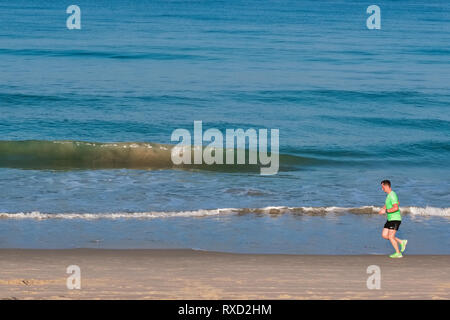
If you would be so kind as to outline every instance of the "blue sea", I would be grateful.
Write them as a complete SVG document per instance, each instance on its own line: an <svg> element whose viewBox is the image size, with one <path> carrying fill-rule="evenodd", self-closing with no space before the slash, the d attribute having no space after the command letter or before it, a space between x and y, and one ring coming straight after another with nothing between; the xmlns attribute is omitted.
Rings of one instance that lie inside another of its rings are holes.
<svg viewBox="0 0 450 320"><path fill-rule="evenodd" d="M65 2L61 1L0 1L0 248L178 248L247 253L326 254L392 254L391 245L380 236L386 217L376 214L386 199L379 182L389 178L399 198L403 219L398 235L409 240L407 254L450 254L450 2L443 0L419 1L376 1L381 10L381 30L369 30L366 25L368 1L269 1L163 0L141 1L109 0ZM265 176L247 166L173 167L168 156L173 131L180 128L192 131L194 121L202 121L204 129L279 129L279 173ZM81 8L81 30L68 30L66 8L73 3Z"/></svg>

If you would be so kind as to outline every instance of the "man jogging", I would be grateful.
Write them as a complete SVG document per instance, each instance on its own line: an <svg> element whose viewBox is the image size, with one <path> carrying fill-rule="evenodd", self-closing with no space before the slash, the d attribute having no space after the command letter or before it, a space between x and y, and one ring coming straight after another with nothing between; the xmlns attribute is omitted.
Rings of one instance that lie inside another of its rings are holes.
<svg viewBox="0 0 450 320"><path fill-rule="evenodd" d="M379 214L387 214L387 221L384 226L382 233L382 237L389 240L394 248L396 252L390 255L391 258L401 258L407 244L407 240L402 240L396 237L395 236L397 230L398 230L402 220L400 211L398 198L395 192L391 188L391 184L389 180L384 180L380 183L383 190L387 195L384 207L379 211ZM399 249L398 244L400 244L401 248L401 253Z"/></svg>

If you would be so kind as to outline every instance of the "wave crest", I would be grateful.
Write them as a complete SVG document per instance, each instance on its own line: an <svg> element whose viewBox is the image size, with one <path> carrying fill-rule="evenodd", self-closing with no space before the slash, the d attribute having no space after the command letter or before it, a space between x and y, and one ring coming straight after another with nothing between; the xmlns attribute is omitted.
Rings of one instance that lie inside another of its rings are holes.
<svg viewBox="0 0 450 320"><path fill-rule="evenodd" d="M73 141L69 140L64 141L25 140L27 141L0 141L0 167L31 169L128 169L145 169L149 170L168 169L194 169L230 172L260 172L261 164L248 164L249 154L257 151L244 150L245 154L246 164L238 164L236 158L238 149L234 149L235 164L176 164L172 163L171 153L175 145L139 142L118 142L114 143ZM300 165L310 165L325 162L322 160L285 154L280 156L280 171L286 171L297 170ZM195 146L191 146L192 163L194 163L194 150Z"/></svg>

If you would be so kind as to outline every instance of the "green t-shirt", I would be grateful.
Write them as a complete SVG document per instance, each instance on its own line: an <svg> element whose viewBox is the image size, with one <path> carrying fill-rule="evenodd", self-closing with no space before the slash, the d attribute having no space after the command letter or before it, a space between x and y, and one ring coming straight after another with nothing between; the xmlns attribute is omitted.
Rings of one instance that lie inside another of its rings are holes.
<svg viewBox="0 0 450 320"><path fill-rule="evenodd" d="M398 198L395 192L393 191L391 191L387 196L385 201L386 209L391 209L395 203L399 204ZM402 220L400 212L400 209L394 212L388 213L387 214L387 220L390 221L400 221Z"/></svg>

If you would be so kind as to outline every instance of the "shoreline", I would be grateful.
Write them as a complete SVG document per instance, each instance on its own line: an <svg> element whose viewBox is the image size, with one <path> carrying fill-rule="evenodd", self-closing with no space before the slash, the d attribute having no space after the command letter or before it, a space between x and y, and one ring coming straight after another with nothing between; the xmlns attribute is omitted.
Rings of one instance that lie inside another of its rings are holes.
<svg viewBox="0 0 450 320"><path fill-rule="evenodd" d="M0 299L226 299L450 299L450 255L406 255L401 259L391 259L384 255L315 255L226 253L185 249L0 249ZM81 275L81 288L69 290L66 283L71 274L65 272L70 265L79 266ZM367 272L367 268L374 265L380 268L380 289L367 289L367 281L372 274Z"/></svg>

